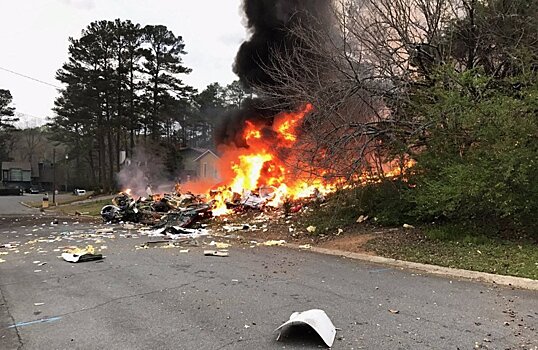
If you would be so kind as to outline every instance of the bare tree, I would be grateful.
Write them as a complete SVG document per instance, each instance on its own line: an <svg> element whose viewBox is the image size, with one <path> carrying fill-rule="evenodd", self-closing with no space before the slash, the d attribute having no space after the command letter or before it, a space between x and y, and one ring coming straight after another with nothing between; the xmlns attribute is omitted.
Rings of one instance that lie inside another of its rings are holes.
<svg viewBox="0 0 538 350"><path fill-rule="evenodd" d="M40 150L45 142L45 137L43 132L44 131L40 129L36 120L26 120L20 132L20 150L22 153L22 159L31 163L39 159L40 155L37 154L38 150Z"/></svg>
<svg viewBox="0 0 538 350"><path fill-rule="evenodd" d="M429 78L432 67L443 59L443 53L437 43L441 35L441 31L454 16L454 3L447 0L364 0L360 1L340 0L333 3L333 21L329 27L298 24L290 28L290 34L297 39L298 46L284 50L274 50L271 64L263 68L274 82L270 85L258 85L256 93L269 98L271 107L294 109L299 104L311 103L315 108L305 121L301 140L297 147L302 151L301 161L295 160L301 170L309 169L322 169L323 176L354 178L369 171L382 175L396 155L390 151L396 149L400 158L412 152L405 143L406 137L420 130L425 126L407 115L404 119L399 109L407 97L409 87Z"/></svg>

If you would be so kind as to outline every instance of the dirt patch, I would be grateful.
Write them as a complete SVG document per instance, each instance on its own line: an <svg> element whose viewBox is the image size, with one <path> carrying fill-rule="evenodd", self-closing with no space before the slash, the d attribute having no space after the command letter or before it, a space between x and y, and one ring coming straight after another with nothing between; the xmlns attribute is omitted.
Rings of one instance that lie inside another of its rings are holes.
<svg viewBox="0 0 538 350"><path fill-rule="evenodd" d="M353 234L342 236L334 237L328 241L322 242L316 245L322 248L353 252L372 254L368 251L365 246L371 239L376 238L376 235L372 233L368 234Z"/></svg>
<svg viewBox="0 0 538 350"><path fill-rule="evenodd" d="M269 240L284 240L288 243L300 245L307 244L314 246L330 249L369 254L375 254L368 248L368 244L372 239L381 237L387 234L393 234L403 229L395 228L384 228L368 223L359 223L331 231L315 231L310 233L307 229L308 225L300 214L285 217L279 213L262 213L254 211L247 212L225 218L216 218L210 221L209 225L210 229L216 231L220 236L231 235L241 238L247 242L254 241L261 242ZM225 227L236 227L234 231L227 231Z"/></svg>

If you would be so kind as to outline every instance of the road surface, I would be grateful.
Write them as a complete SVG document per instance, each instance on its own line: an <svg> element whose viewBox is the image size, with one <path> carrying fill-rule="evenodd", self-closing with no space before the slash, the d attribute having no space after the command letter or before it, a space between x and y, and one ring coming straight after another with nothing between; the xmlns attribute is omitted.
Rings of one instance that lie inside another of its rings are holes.
<svg viewBox="0 0 538 350"><path fill-rule="evenodd" d="M21 244L0 257L6 261L0 264L0 340L2 349L305 349L322 347L320 339L302 329L290 332L279 342L274 329L287 320L292 312L317 308L324 309L338 329L333 349L535 349L538 344L538 297L536 292L512 289L468 281L453 280L329 256L277 247L256 247L231 239L230 257L203 256L204 244L182 247L190 251L182 254L179 248L161 248L135 249L150 238L116 227L113 234L96 234L97 224L68 222L51 225L50 218L0 219L0 243ZM100 262L68 263L58 258L60 246L88 244L101 248L106 258ZM222 238L207 238L211 240L226 241Z"/></svg>
<svg viewBox="0 0 538 350"><path fill-rule="evenodd" d="M22 202L34 202L42 200L43 194L25 194L22 196L0 196L0 216L7 215L37 214L40 210L33 208L29 208L19 203Z"/></svg>

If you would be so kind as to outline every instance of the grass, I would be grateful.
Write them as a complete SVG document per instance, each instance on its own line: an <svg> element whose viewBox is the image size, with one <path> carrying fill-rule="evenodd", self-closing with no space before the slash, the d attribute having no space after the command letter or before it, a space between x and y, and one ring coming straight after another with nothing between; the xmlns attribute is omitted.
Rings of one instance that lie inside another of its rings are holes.
<svg viewBox="0 0 538 350"><path fill-rule="evenodd" d="M381 234L366 244L364 248L379 255L409 261L491 273L538 279L538 245L536 240L521 238L505 238L520 236L515 232L507 232L503 237L498 228L487 230L489 225L477 221L474 225L470 223L466 225L458 224L430 226L412 230L400 229ZM305 226L312 225L317 227L316 233L330 232L337 228L344 228L348 232L360 229L364 234L365 226L354 223L361 214L370 216L369 223L377 223L370 229L377 230L375 226L401 227L405 223L417 225L414 218L405 214L409 212L405 198L400 197L402 186L394 182L388 182L376 187L368 187L338 192L328 198L327 203L311 205L312 210L304 216Z"/></svg>
<svg viewBox="0 0 538 350"><path fill-rule="evenodd" d="M77 211L86 215L95 216L99 216L101 209L104 205L112 204L110 199L103 199L95 201L81 204L73 203L65 205L52 209L57 212L64 214L73 214Z"/></svg>
<svg viewBox="0 0 538 350"><path fill-rule="evenodd" d="M450 267L506 275L538 279L538 245L530 240L508 240L488 235L450 226L425 229L423 233L396 233L391 236L381 236L367 243L366 248L380 255L393 258L404 260Z"/></svg>

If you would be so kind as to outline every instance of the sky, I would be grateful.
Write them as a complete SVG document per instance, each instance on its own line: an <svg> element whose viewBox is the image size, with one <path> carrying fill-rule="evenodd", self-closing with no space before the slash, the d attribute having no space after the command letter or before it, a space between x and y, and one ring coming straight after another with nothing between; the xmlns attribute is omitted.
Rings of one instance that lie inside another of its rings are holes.
<svg viewBox="0 0 538 350"><path fill-rule="evenodd" d="M186 46L187 55L183 56L184 65L194 70L189 74L181 76L185 83L202 91L209 83L216 82L225 85L237 79L231 68L238 48L247 35L244 27L240 0L16 0L0 0L0 89L9 89L13 97L13 105L18 113L22 113L18 126L22 127L45 123L45 118L53 116L52 107L58 93L56 88L6 71L6 69L56 86L61 84L55 80L55 72L68 60L68 37L79 38L82 30L93 21L100 20L128 19L143 26L147 24L164 25L176 35L182 36Z"/></svg>

